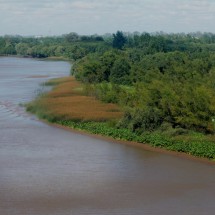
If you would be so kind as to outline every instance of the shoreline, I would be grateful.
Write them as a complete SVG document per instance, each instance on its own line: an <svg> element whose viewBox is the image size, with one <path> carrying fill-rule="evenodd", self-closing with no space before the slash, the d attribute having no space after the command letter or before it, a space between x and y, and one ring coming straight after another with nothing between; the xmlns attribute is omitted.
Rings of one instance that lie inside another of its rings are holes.
<svg viewBox="0 0 215 215"><path fill-rule="evenodd" d="M71 64L75 63L74 62L72 59L62 57L58 57L54 56L46 57L42 58L29 56L15 55L0 55L0 57L16 58L30 59L49 61L65 61Z"/></svg>
<svg viewBox="0 0 215 215"><path fill-rule="evenodd" d="M94 137L132 146L137 146L143 148L147 150L151 150L168 154L175 155L182 157L191 158L194 160L204 161L211 164L215 164L214 154L211 158L209 150L209 156L207 156L208 151L206 151L210 149L210 144L214 147L213 143L206 144L206 148L201 149L201 145L196 145L191 142L175 142L170 139L164 137L156 134L157 133L147 136L139 136L128 130L120 130L110 127L102 122L91 120L94 118L90 118L81 124L82 120L79 122L74 121L74 113L76 113L76 116L83 117L83 111L85 110L88 114L88 109L86 110L86 105L92 104L89 99L87 100L85 96L80 101L81 94L80 96L80 91L74 90L78 87L79 90L80 86L69 76L68 78L70 82L64 80L57 83L58 88L53 88L45 97L39 98L29 103L26 107L28 112L35 114L38 118L47 123L55 126L80 133L85 135L89 135ZM93 115L95 112L95 101L93 98ZM75 105L75 110L70 108ZM80 103L77 108L76 102ZM83 103L85 105L83 110ZM63 105L64 109L61 109ZM66 114L72 114L71 116ZM68 95L65 97L64 95ZM77 97L79 98L77 101ZM90 111L89 112L92 115Z"/></svg>
<svg viewBox="0 0 215 215"><path fill-rule="evenodd" d="M182 158L189 160L198 162L202 162L209 165L213 166L215 165L215 161L206 158L194 156L190 154L187 153L174 151L168 150L164 148L154 147L146 143L140 143L132 141L120 140L112 138L114 137L100 135L98 134L93 134L89 132L82 130L76 129L66 126L55 123L52 123L46 120L40 119L39 120L47 124L48 125L58 128L71 132L87 136L98 139L111 142L116 144L120 144L132 147L140 148L147 151L155 152L165 154Z"/></svg>
<svg viewBox="0 0 215 215"><path fill-rule="evenodd" d="M196 152L195 150L201 149L201 145L196 147L196 145L193 146L191 141L191 150L186 148L187 146L183 144L181 148L177 148L174 143L169 140L163 139L159 139L163 136L155 137L153 136L148 139L138 139L143 137L139 136L136 136L129 132L124 135L124 131L119 131L116 129L112 128L111 132L108 127L102 127L103 130L100 129L102 125L98 125L91 127L86 127L84 122L76 127L77 124L74 125L75 122L71 117L69 120L73 125L67 123L67 120L65 119L66 113L61 109L61 114L54 112L57 110L53 109L51 113L47 112L49 109L48 103L52 102L52 106L55 108L53 105L56 100L54 95L56 94L58 99L62 97L59 96L62 95L64 100L59 100L61 101L60 106L65 99L64 94L66 94L68 100L68 96L80 96L80 92L76 90L72 91L78 87L72 89L66 81L66 88L59 87L60 83L59 81L58 88L59 92L53 94L53 88L49 96L45 100L51 101L47 103L43 103L41 107L41 99L38 103L34 100L26 106L28 110L27 111L32 113L38 117L42 121L48 124L56 127L61 128L78 133L113 142L131 146L143 148L143 149L172 155L198 161L204 162L213 165L215 165L214 153L211 157L207 156L207 148L211 146L206 144L206 148L204 148L203 153ZM74 102L70 106L69 111L71 112L71 106ZM66 123L61 124L61 120ZM81 107L82 112L78 114L83 114L83 111ZM96 133L93 132L95 128ZM71 97L70 100L74 100ZM66 105L68 106L67 101ZM89 123L91 123L90 119ZM93 119L92 123L94 123ZM70 76L67 77L70 78ZM44 96L43 99L44 102Z"/></svg>

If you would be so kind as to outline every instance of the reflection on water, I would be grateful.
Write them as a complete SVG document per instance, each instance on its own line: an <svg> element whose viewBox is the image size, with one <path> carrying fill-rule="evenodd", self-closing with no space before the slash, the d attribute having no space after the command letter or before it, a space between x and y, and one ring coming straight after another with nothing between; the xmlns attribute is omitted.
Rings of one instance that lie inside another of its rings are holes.
<svg viewBox="0 0 215 215"><path fill-rule="evenodd" d="M124 214L135 215L182 215L202 215L213 214L215 210L214 200L215 196L215 167L203 163L161 154L101 140L49 126L37 120L34 116L27 114L20 104L31 100L36 96L39 84L50 78L66 75L69 73L69 64L65 62L48 62L29 59L7 58L0 58L0 215L80 215L84 214L103 215L111 214L116 215Z"/></svg>

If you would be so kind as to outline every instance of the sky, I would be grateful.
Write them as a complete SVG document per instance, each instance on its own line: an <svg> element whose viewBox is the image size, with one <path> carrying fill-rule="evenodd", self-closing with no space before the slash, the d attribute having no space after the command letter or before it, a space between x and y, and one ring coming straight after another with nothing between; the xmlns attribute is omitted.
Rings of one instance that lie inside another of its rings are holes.
<svg viewBox="0 0 215 215"><path fill-rule="evenodd" d="M126 32L157 32L162 31L168 33L174 33L185 32L185 33L201 31L202 32L210 32L215 33L215 0L0 0L0 35L21 35L25 36L32 35L42 35L46 36L59 35L75 32L82 35L113 33L118 30Z"/></svg>

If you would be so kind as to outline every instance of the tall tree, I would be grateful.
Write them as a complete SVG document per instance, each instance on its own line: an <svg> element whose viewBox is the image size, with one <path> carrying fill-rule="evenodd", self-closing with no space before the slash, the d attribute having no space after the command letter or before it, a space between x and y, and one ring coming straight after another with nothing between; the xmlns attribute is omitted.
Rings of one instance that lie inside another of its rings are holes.
<svg viewBox="0 0 215 215"><path fill-rule="evenodd" d="M70 43L75 42L79 40L79 35L77 33L73 32L70 33L66 35L65 36L65 40Z"/></svg>
<svg viewBox="0 0 215 215"><path fill-rule="evenodd" d="M113 47L118 49L122 49L126 42L126 38L123 34L123 32L119 31L118 30L116 34L113 34Z"/></svg>

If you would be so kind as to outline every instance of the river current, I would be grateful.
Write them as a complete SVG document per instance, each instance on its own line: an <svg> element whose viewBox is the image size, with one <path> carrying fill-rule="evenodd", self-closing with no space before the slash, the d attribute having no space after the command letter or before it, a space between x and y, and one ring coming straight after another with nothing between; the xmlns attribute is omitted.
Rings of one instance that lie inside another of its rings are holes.
<svg viewBox="0 0 215 215"><path fill-rule="evenodd" d="M69 75L70 66L67 62L43 61L29 59L0 57L0 215L110 215L210 215L215 213L215 166L202 162L146 150L99 139L81 134L75 133L51 126L39 121L36 117L28 114L22 104L29 102L44 90L41 84L48 79Z"/></svg>

